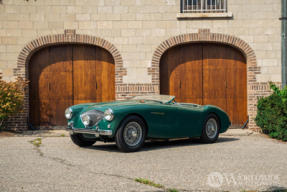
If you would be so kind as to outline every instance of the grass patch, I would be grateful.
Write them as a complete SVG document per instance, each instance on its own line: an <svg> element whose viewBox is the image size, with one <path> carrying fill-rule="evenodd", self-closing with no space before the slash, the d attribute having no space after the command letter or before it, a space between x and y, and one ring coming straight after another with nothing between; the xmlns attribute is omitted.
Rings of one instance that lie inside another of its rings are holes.
<svg viewBox="0 0 287 192"><path fill-rule="evenodd" d="M178 191L177 189L173 189L169 188L168 189L163 186L163 185L155 183L152 181L145 179L139 178L134 179L135 181L143 184L144 184L158 188L164 189L165 191L172 192L178 192Z"/></svg>
<svg viewBox="0 0 287 192"><path fill-rule="evenodd" d="M65 137L65 134L62 134L59 136L64 137Z"/></svg>
<svg viewBox="0 0 287 192"><path fill-rule="evenodd" d="M176 189L169 189L171 188L167 189L167 191L172 192L178 192L178 190Z"/></svg>
<svg viewBox="0 0 287 192"><path fill-rule="evenodd" d="M37 139L29 141L30 143L38 147L41 145L42 145L42 138L37 138Z"/></svg>
<svg viewBox="0 0 287 192"><path fill-rule="evenodd" d="M135 181L141 183L151 186L159 188L164 188L164 186L159 184L157 184L151 181L145 179L137 178L136 177Z"/></svg>

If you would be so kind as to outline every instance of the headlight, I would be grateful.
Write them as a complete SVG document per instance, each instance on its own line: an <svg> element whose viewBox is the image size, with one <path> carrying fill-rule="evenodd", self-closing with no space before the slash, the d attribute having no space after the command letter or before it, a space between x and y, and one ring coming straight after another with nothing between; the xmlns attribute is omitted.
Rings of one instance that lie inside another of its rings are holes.
<svg viewBox="0 0 287 192"><path fill-rule="evenodd" d="M86 126L90 125L91 122L91 118L90 117L86 115L86 117L85 115L82 119L83 124Z"/></svg>
<svg viewBox="0 0 287 192"><path fill-rule="evenodd" d="M112 109L107 109L104 113L105 119L108 121L112 121L114 117L114 113L113 113Z"/></svg>
<svg viewBox="0 0 287 192"><path fill-rule="evenodd" d="M65 111L65 116L67 119L71 119L73 115L73 113L71 108L67 108Z"/></svg>

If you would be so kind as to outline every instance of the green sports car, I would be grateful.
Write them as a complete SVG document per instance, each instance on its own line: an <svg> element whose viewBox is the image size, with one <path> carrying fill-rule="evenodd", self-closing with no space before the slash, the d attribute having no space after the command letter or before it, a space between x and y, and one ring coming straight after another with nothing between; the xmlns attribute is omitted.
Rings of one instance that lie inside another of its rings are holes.
<svg viewBox="0 0 287 192"><path fill-rule="evenodd" d="M135 96L124 101L116 101L97 103L91 103L75 105L70 107L65 111L65 115L68 120L68 128L72 141L77 145L81 147L93 145L96 141L115 142L119 149L125 152L133 152L138 150L143 146L146 139L168 139L192 137L200 137L204 143L212 143L216 141L219 134L227 131L231 123L227 114L218 107L210 105L201 106L196 104L184 103L177 103L174 96L164 95L146 95L142 96Z"/></svg>

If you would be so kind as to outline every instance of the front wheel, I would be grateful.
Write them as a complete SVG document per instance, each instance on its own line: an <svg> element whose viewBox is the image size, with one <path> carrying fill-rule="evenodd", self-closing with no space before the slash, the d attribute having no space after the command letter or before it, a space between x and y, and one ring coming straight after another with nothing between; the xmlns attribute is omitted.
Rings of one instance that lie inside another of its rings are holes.
<svg viewBox="0 0 287 192"><path fill-rule="evenodd" d="M126 152L134 152L139 150L144 144L147 135L146 126L144 122L140 117L136 116L129 116L123 121L118 129L116 134L115 137L115 141L117 146L121 151Z"/></svg>
<svg viewBox="0 0 287 192"><path fill-rule="evenodd" d="M83 147L92 146L95 142L96 144L96 141L86 140L84 138L81 134L72 134L74 135L70 135L71 139L73 142L75 144L81 147Z"/></svg>
<svg viewBox="0 0 287 192"><path fill-rule="evenodd" d="M214 114L211 114L206 117L206 118L202 128L202 133L200 138L202 142L207 143L212 143L216 142L217 139L219 135L220 131L220 125L218 117Z"/></svg>

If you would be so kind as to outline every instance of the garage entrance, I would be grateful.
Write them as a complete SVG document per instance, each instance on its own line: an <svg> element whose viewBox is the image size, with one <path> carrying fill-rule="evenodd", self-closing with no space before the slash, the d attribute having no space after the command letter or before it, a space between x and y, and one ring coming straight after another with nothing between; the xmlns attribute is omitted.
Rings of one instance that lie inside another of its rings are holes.
<svg viewBox="0 0 287 192"><path fill-rule="evenodd" d="M185 44L174 47L166 51L161 58L160 63L160 90L161 94L166 94L175 95L178 102L196 103L202 105L215 105L226 111L234 125L242 126L247 121L247 78L246 61L244 55L237 49L227 45L207 43L198 43L196 44Z"/></svg>
<svg viewBox="0 0 287 192"><path fill-rule="evenodd" d="M107 101L115 99L115 64L113 56L106 50L102 48L90 45L68 44L70 45L58 45L44 48L38 51L31 57L29 65L29 121L34 126L66 126L67 121L64 115L65 109L70 106L82 103Z"/></svg>

